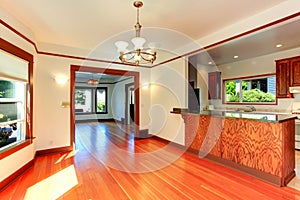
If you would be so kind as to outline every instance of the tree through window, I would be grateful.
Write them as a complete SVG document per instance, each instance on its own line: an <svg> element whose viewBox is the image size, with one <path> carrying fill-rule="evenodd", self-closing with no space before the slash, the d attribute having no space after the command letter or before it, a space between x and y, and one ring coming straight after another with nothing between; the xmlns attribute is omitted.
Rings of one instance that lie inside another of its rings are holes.
<svg viewBox="0 0 300 200"><path fill-rule="evenodd" d="M224 80L225 100L226 103L261 103L276 104L276 75L270 75L268 76L260 76L253 78L246 78L248 77L237 79Z"/></svg>

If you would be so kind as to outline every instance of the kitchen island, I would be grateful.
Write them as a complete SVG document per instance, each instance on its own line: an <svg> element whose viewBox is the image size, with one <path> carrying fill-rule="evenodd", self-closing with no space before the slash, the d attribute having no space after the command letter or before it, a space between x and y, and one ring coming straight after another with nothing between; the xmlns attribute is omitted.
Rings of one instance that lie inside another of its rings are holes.
<svg viewBox="0 0 300 200"><path fill-rule="evenodd" d="M295 175L295 116L289 115L263 114L208 111L204 111L199 113L191 113L187 112L177 113L182 115L185 123L185 144L191 152L195 153L201 158L209 159L247 173L253 176L280 186L285 186Z"/></svg>

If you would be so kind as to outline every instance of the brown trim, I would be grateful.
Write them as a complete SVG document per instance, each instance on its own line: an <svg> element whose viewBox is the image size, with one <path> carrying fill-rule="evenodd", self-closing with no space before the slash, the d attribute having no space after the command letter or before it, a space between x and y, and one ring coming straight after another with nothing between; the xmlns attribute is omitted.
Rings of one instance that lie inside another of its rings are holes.
<svg viewBox="0 0 300 200"><path fill-rule="evenodd" d="M22 59L27 61L28 63L28 81L30 93L29 99L30 103L29 107L30 107L25 115L28 116L26 126L26 140L17 146L16 146L1 153L0 152L0 157L3 158L19 150L32 143L33 135L33 67L34 59L33 55L16 46L1 38L0 39L0 49Z"/></svg>
<svg viewBox="0 0 300 200"><path fill-rule="evenodd" d="M247 174L257 178L261 180L266 181L270 183L274 184L278 186L284 186L286 185L282 185L282 181L280 177L264 172L258 170L245 166L238 164L229 160L223 159L210 154L208 154L204 159L212 161L218 164L220 164L235 170L246 173Z"/></svg>
<svg viewBox="0 0 300 200"><path fill-rule="evenodd" d="M171 146L181 150L184 150L185 152L186 148L184 145L183 145L176 143L173 142L166 139L160 137L156 135L152 135L148 136L151 137L151 138L156 140L167 145L171 145Z"/></svg>
<svg viewBox="0 0 300 200"><path fill-rule="evenodd" d="M36 42L34 42L27 37L23 34L8 24L1 19L0 18L0 23L7 28L13 32L17 35L24 39L24 40L28 42L34 46L36 52L39 52L35 43Z"/></svg>
<svg viewBox="0 0 300 200"><path fill-rule="evenodd" d="M245 76L241 77L231 78L223 79L223 83L224 81L233 80L246 79L250 79L254 78L261 77L273 76L274 75L275 77L276 73L268 73L266 74L261 74L257 75Z"/></svg>
<svg viewBox="0 0 300 200"><path fill-rule="evenodd" d="M128 120L128 114L129 116L128 109L128 89L129 87L134 85L134 83L127 83L129 84L125 84L125 111L124 124L127 124Z"/></svg>
<svg viewBox="0 0 300 200"><path fill-rule="evenodd" d="M139 72L122 70L112 69L101 68L88 66L72 65L70 67L70 146L72 147L74 146L75 138L75 107L74 102L75 80L75 73L78 72L83 72L100 73L113 75L128 76L133 76L134 78L135 92L135 110L136 108L135 117L135 135L139 135L140 115L140 92L139 94L140 88L139 89L140 83L140 76Z"/></svg>
<svg viewBox="0 0 300 200"><path fill-rule="evenodd" d="M25 148L25 147L30 145L31 143L31 139L28 139L24 141L6 149L1 153L0 154L0 160L18 151L23 148Z"/></svg>
<svg viewBox="0 0 300 200"><path fill-rule="evenodd" d="M68 152L73 150L73 147L69 146L65 146L67 147L52 148L50 149L40 150L36 151L35 156L36 157L45 155L59 153Z"/></svg>
<svg viewBox="0 0 300 200"><path fill-rule="evenodd" d="M34 159L33 159L27 163L19 169L9 176L0 182L0 192L1 192L12 183L19 177L32 167L34 164Z"/></svg>
<svg viewBox="0 0 300 200"><path fill-rule="evenodd" d="M75 120L75 123L86 123L101 122L114 122L118 121L112 118L109 119L87 119L79 120Z"/></svg>
<svg viewBox="0 0 300 200"><path fill-rule="evenodd" d="M290 15L266 24L250 30L228 38L220 41L192 51L176 57L170 59L154 65L152 66L143 66L139 65L137 67L153 68L173 61L179 59L183 57L190 56L205 50L216 46L230 41L241 37L261 30L278 24L283 22L297 17L300 16L300 12L296 12L296 13ZM60 57L74 59L85 60L99 62L106 63L123 65L136 66L138 65L136 65L129 64L118 62L105 60L89 58L59 54L56 53L44 52L38 50L36 45L34 42L24 35L2 20L0 20L0 23L13 32L19 36L33 45L37 53L40 54L44 55Z"/></svg>
<svg viewBox="0 0 300 200"><path fill-rule="evenodd" d="M208 154L204 159L214 162L220 165L223 165L232 169L243 172L247 174L255 177L261 180L269 182L278 186L285 186L288 181L287 180L287 179L291 180L294 176L295 178L295 173L292 173L288 175L286 181L282 183L282 179L280 177L276 176L245 166L236 163L225 159L220 158L210 154ZM180 150L185 150L189 153L198 156L199 152L199 151L196 150L191 148L187 148L183 145L178 144L159 137L155 135L152 135L152 139L154 139L167 145L171 145L176 148Z"/></svg>
<svg viewBox="0 0 300 200"><path fill-rule="evenodd" d="M153 64L152 68L157 66L171 62L178 59L198 53L219 45L233 40L249 34L256 32L274 25L276 25L283 22L297 17L300 16L300 12L296 12L298 13L295 13L286 17L280 19L266 24L250 30L228 38L220 41L195 50L179 56L177 56L173 58L162 62L154 65Z"/></svg>
<svg viewBox="0 0 300 200"><path fill-rule="evenodd" d="M139 130L139 136L134 139L146 139L152 137L152 136L153 135L149 134L149 130L147 129L141 129L143 130Z"/></svg>
<svg viewBox="0 0 300 200"><path fill-rule="evenodd" d="M98 62L112 64L124 65L129 66L135 66L133 67L137 66L137 65L128 63L124 63L120 62L106 60L91 58L89 58L77 56L73 56L69 55L61 54L46 52L37 51L38 54L52 56L60 57L65 58L71 59L84 60ZM139 66L137 67L149 68L152 66L144 66L138 65Z"/></svg>

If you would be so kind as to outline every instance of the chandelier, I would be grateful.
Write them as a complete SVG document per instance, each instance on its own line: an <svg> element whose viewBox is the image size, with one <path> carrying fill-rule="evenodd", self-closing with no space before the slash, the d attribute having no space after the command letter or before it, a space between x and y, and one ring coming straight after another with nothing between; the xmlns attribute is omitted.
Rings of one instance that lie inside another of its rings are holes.
<svg viewBox="0 0 300 200"><path fill-rule="evenodd" d="M139 22L139 8L143 7L143 2L139 1L135 1L133 4L137 9L137 21L134 27L135 29L136 34L134 38L130 41L134 44L134 50L131 51L127 50L128 44L127 42L123 41L117 41L115 44L117 47L120 54L119 59L124 63L133 64L137 65L142 64L153 63L156 59L156 53L153 48L144 48L143 46L146 41L144 38L140 37L141 27L142 27L140 23Z"/></svg>
<svg viewBox="0 0 300 200"><path fill-rule="evenodd" d="M92 73L92 78L90 79L88 79L87 84L92 85L98 85L99 84L99 80L95 79L94 78Z"/></svg>

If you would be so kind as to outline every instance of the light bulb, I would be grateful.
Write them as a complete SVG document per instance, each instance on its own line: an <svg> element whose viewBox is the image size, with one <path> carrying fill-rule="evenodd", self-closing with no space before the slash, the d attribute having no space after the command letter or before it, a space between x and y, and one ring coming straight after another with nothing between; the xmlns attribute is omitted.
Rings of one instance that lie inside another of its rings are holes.
<svg viewBox="0 0 300 200"><path fill-rule="evenodd" d="M146 41L144 38L140 37L136 37L131 40L135 47L135 49L142 49L144 44Z"/></svg>
<svg viewBox="0 0 300 200"><path fill-rule="evenodd" d="M116 47L118 48L118 52L124 52L128 49L125 49L128 47L128 43L124 41L118 41L116 42L115 43Z"/></svg>

